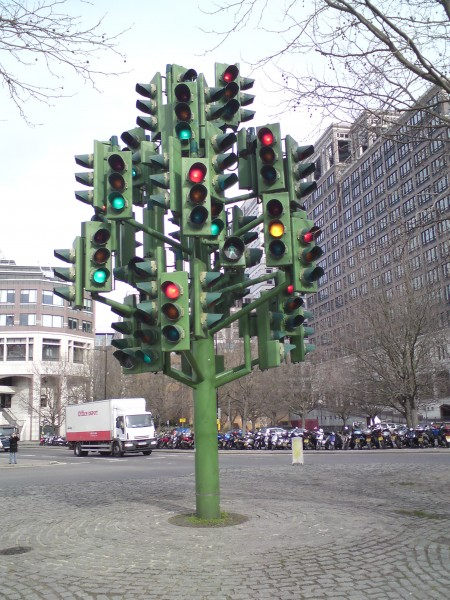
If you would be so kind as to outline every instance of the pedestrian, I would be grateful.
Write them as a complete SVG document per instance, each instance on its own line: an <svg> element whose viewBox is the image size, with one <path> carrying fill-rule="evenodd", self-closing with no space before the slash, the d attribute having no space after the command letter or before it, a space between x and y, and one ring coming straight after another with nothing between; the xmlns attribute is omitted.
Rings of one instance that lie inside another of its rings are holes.
<svg viewBox="0 0 450 600"><path fill-rule="evenodd" d="M15 430L10 437L10 445L9 464L17 464L18 440L19 441L20 439L18 434Z"/></svg>

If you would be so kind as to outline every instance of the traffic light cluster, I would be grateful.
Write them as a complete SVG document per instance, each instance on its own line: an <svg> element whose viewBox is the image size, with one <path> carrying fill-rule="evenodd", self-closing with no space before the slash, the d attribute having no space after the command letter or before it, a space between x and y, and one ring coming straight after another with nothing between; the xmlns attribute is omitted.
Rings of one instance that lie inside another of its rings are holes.
<svg viewBox="0 0 450 600"><path fill-rule="evenodd" d="M257 329L261 368L276 366L283 357L282 345L294 362L302 360L310 347L304 340L312 333L302 295L316 291L324 271L318 263L324 251L316 244L321 231L307 216L304 204L306 197L316 189L316 182L310 180L315 168L314 162L306 162L314 153L314 146L301 146L290 136L282 137L279 123L238 130L240 124L251 120L255 113L247 108L255 99L248 91L255 81L241 75L239 64L215 63L214 86L209 87L203 76L194 69L172 64L167 66L165 77L158 73L147 83L136 84L138 114L135 127L121 134L122 148L114 135L107 141L95 141L92 154L76 155L76 163L85 170L75 174L76 181L87 189L75 192L77 199L93 208L92 219L82 223L81 235L75 239L71 249L55 251L55 255L70 266L55 269L55 274L68 284L54 290L76 308L83 308L85 291L109 306L124 319L112 326L124 336L114 341L116 357L126 373L164 371L166 353L190 351L192 340L207 336L208 331L230 315L231 307L248 294L251 283L246 269L256 266L265 257L265 265L284 274L289 285L286 291L258 306L250 321ZM113 290L117 280L135 289L120 304L99 295ZM241 203L251 199L261 208L260 214L246 214ZM166 269L166 254L169 248L174 254L174 272ZM250 190L245 196L233 196L233 187ZM170 236L164 234L169 210L172 224ZM142 224L136 220L136 210L142 210ZM137 240L136 232L142 232L143 243Z"/></svg>

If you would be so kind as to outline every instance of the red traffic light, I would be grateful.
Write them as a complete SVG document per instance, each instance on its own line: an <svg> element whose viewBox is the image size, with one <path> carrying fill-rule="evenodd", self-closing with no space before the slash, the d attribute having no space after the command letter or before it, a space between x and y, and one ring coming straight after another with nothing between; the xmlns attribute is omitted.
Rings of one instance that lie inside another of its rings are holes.
<svg viewBox="0 0 450 600"><path fill-rule="evenodd" d="M161 289L163 293L166 297L167 298L171 300L175 300L179 298L181 294L182 293L180 288L179 285L174 282L170 281L167 281L162 284Z"/></svg>
<svg viewBox="0 0 450 600"><path fill-rule="evenodd" d="M190 168L188 174L188 179L193 183L199 183L203 182L206 176L207 172L207 168L205 164L201 163L194 163Z"/></svg>
<svg viewBox="0 0 450 600"><path fill-rule="evenodd" d="M300 240L304 245L309 244L313 242L321 235L322 231L319 227L315 226L308 230L305 230L301 233Z"/></svg>
<svg viewBox="0 0 450 600"><path fill-rule="evenodd" d="M236 80L236 79L239 75L239 69L234 65L229 65L223 73L221 77L222 81L227 84Z"/></svg>
<svg viewBox="0 0 450 600"><path fill-rule="evenodd" d="M272 131L268 128L262 128L258 133L258 138L261 145L267 147L267 146L271 146L275 141L275 137Z"/></svg>

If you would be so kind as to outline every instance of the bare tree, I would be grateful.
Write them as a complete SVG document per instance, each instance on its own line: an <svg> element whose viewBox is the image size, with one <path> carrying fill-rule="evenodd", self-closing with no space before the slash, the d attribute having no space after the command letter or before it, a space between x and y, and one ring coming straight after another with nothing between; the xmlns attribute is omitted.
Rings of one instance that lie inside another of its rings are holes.
<svg viewBox="0 0 450 600"><path fill-rule="evenodd" d="M4 87L23 118L30 124L26 115L25 108L29 100L37 100L50 105L56 99L67 95L63 82L68 73L73 73L96 89L96 77L108 74L107 70L95 65L95 59L103 53L114 53L122 62L126 62L125 56L116 49L117 40L124 31L109 35L105 32L104 17L90 25L83 25L81 17L64 13L68 0L41 0L31 3L26 0L8 0L0 5L0 78ZM43 84L43 70L47 75L51 83L47 86ZM114 74L118 75L118 70L114 70Z"/></svg>
<svg viewBox="0 0 450 600"><path fill-rule="evenodd" d="M231 15L232 23L221 31L207 32L215 35L215 49L225 39L238 31L254 29L263 30L271 51L262 56L247 56L256 46L250 44L243 57L256 68L263 68L273 64L281 74L280 86L287 94L287 107L295 109L300 108L309 112L319 109L321 115L341 120L351 116L355 119L362 110L389 111L409 110L410 106L418 101L426 89L434 85L447 96L450 92L450 80L448 70L448 41L450 37L450 4L441 0L411 0L407 3L401 0L314 0L308 3L290 2L278 5L276 11L264 0L243 0L236 2L229 0L204 11L216 16L218 12ZM438 115L445 124L450 123L448 113ZM435 110L436 106L426 107Z"/></svg>
<svg viewBox="0 0 450 600"><path fill-rule="evenodd" d="M380 407L389 406L400 412L405 418L409 426L417 426L419 402L424 391L432 387L436 346L443 342L437 315L442 311L432 285L425 285L423 278L414 272L414 258L403 254L402 259L397 255L403 274L397 285L382 289L372 289L359 301L352 305L351 320L341 341L346 351L354 360L354 390L360 397L359 403L364 405L369 414L376 414Z"/></svg>
<svg viewBox="0 0 450 600"><path fill-rule="evenodd" d="M321 365L317 365L314 374L314 383L318 400L328 411L333 412L342 420L344 426L347 425L348 420L351 415L355 414L355 408L358 404L358 397L355 393L355 384L351 361L328 361Z"/></svg>
<svg viewBox="0 0 450 600"><path fill-rule="evenodd" d="M288 398L288 404L290 413L300 416L300 427L304 428L305 420L309 413L317 407L319 399L313 388L312 371L310 361L303 363L286 365L284 368L287 377L288 387L286 391Z"/></svg>

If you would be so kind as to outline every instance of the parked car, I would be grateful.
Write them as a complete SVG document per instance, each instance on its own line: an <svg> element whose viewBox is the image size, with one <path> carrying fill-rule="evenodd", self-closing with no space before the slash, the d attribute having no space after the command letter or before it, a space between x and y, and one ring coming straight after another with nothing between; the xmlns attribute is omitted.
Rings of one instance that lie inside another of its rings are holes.
<svg viewBox="0 0 450 600"><path fill-rule="evenodd" d="M0 436L0 449L3 449L4 452L8 452L9 450L10 445L10 441L8 436Z"/></svg>

